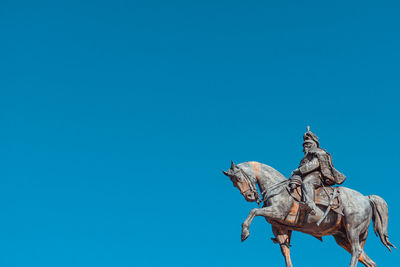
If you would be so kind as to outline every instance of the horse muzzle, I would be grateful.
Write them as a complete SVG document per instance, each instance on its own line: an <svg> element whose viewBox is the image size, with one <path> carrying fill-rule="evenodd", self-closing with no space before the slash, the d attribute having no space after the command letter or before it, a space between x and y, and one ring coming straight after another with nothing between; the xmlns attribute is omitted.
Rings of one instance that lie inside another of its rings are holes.
<svg viewBox="0 0 400 267"><path fill-rule="evenodd" d="M247 190L246 191L242 193L243 197L248 201L253 202L257 200L256 196L255 196L254 192L253 192L249 189Z"/></svg>

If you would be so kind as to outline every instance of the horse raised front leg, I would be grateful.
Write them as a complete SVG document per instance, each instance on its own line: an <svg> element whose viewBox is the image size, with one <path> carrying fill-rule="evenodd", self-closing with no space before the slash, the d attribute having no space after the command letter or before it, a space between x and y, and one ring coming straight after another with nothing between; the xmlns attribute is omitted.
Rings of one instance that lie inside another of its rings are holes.
<svg viewBox="0 0 400 267"><path fill-rule="evenodd" d="M290 254L290 247L289 249L290 244L290 240L292 231L291 230L281 229L273 225L272 229L274 236L275 234L275 239L273 239L274 243L278 243L280 246L283 257L284 256L286 264L286 267L291 267L293 266L291 261Z"/></svg>
<svg viewBox="0 0 400 267"><path fill-rule="evenodd" d="M277 209L274 207L266 207L264 208L255 208L251 210L246 220L243 222L242 227L242 231L241 238L242 242L246 240L250 234L249 229L250 225L255 216L262 216L268 218L274 219L279 218L279 214Z"/></svg>

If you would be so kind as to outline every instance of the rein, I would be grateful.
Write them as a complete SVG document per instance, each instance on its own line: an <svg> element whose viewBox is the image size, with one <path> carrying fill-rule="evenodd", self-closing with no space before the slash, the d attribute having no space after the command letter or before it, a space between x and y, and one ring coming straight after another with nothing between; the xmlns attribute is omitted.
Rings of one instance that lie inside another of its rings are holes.
<svg viewBox="0 0 400 267"><path fill-rule="evenodd" d="M274 190L280 186L284 185L284 184L289 182L289 179L282 181L276 184L275 184L269 188L262 191L261 194L263 198L261 199L259 194L255 185L251 180L247 173L245 173L240 167L239 169L241 173L242 173L244 178L247 182L249 185L249 189L248 189L244 192L240 193L244 196L249 190L254 193L257 199L256 201L259 207L260 207L260 203L262 203L266 201L273 196L275 195L269 193L268 194L268 190L270 192ZM279 192L275 194L279 194Z"/></svg>
<svg viewBox="0 0 400 267"><path fill-rule="evenodd" d="M262 202L264 202L268 200L270 198L280 193L282 191L278 191L273 194L271 192L279 187L284 185L289 182L289 179L288 179L286 180L285 180L275 184L267 189L266 188L263 192L262 190L263 199Z"/></svg>
<svg viewBox="0 0 400 267"><path fill-rule="evenodd" d="M244 195L243 196L250 190L255 195L257 199L256 201L259 207L260 207L260 203L264 201L260 198L260 197L255 184L251 181L250 177L240 168L239 169L242 174L244 178L247 182L249 185L249 189L248 189L240 194Z"/></svg>

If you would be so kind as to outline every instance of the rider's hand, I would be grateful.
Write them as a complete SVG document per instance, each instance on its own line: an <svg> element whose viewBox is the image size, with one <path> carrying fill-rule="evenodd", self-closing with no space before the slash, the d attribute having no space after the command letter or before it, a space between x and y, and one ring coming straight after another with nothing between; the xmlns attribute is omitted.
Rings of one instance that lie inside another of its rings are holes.
<svg viewBox="0 0 400 267"><path fill-rule="evenodd" d="M295 189L297 185L294 183L289 183L289 186L291 190L294 190Z"/></svg>

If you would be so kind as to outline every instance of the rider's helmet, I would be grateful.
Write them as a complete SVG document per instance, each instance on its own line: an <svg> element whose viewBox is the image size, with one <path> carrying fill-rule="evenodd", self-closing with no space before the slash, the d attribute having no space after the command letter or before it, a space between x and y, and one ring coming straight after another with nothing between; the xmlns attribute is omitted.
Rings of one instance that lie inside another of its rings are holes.
<svg viewBox="0 0 400 267"><path fill-rule="evenodd" d="M310 131L310 126L307 126L307 131L303 136L303 141L304 139L303 146L306 143L315 143L318 148L319 148L319 143L318 139L319 139L314 133Z"/></svg>

